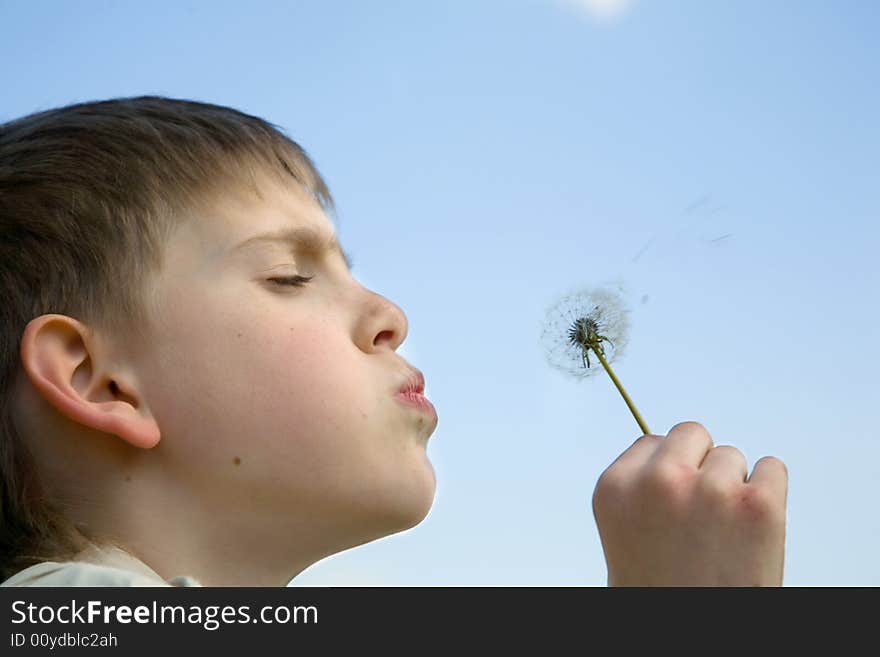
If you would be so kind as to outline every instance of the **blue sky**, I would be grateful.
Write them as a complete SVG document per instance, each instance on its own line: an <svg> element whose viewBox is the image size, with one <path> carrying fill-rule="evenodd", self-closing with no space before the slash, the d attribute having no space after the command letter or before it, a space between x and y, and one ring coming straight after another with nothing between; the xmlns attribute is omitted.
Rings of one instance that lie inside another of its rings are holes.
<svg viewBox="0 0 880 657"><path fill-rule="evenodd" d="M435 506L417 528L330 557L301 574L292 584L495 585L604 585L606 569L589 502L597 477L641 433L607 376L577 381L548 367L539 340L545 310L562 292L582 286L609 285L625 290L632 323L628 349L614 368L655 434L687 419L704 423L718 444L735 444L751 463L772 453L790 468L786 585L880 585L880 437L870 410L880 400L876 255L880 241L880 90L880 6L872 2L533 0L226 2L61 2L0 0L0 121L71 102L152 93L231 105L279 124L311 153L338 202L339 234L360 280L404 308L411 326L401 353L422 371L441 420L428 449L439 479Z"/></svg>

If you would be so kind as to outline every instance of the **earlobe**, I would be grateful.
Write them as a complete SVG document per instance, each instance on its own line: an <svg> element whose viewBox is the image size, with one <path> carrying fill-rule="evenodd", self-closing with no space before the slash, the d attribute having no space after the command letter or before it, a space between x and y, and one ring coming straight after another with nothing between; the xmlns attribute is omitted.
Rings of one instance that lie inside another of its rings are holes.
<svg viewBox="0 0 880 657"><path fill-rule="evenodd" d="M129 382L123 380L123 372L107 372L110 365L101 344L82 323L70 317L56 314L46 314L31 320L22 334L21 347L21 361L28 378L35 389L46 401L67 418L85 427L117 436L137 448L153 448L160 440L160 431L143 398Z"/></svg>

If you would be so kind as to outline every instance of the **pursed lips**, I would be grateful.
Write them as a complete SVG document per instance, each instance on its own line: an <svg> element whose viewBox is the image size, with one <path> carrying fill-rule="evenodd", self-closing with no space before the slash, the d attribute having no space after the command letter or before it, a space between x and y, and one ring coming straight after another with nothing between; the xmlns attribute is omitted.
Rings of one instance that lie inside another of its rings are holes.
<svg viewBox="0 0 880 657"><path fill-rule="evenodd" d="M416 369L410 374L408 379L402 384L398 390L398 393L411 393L424 394L425 381L422 372Z"/></svg>

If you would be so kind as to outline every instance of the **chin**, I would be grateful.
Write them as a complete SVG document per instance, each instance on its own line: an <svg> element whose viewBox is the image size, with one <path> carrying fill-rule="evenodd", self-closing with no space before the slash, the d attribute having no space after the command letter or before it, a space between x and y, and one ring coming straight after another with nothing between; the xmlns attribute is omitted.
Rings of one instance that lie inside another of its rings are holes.
<svg viewBox="0 0 880 657"><path fill-rule="evenodd" d="M424 489L417 492L407 499L401 506L401 512L399 518L401 527L400 531L409 529L421 523L427 516L433 505L436 487L433 479Z"/></svg>
<svg viewBox="0 0 880 657"><path fill-rule="evenodd" d="M397 482L397 485L386 488L381 495L372 495L373 504L359 509L358 515L365 514L361 519L364 527L370 527L372 535L365 542L404 531L413 528L424 520L432 507L435 495L436 483L432 468L429 473L421 473L420 477L403 482Z"/></svg>

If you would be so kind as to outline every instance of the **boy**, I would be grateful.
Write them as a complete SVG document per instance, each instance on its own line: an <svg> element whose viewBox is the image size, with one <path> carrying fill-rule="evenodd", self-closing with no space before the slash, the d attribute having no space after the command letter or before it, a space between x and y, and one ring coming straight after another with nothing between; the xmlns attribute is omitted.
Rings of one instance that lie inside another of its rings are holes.
<svg viewBox="0 0 880 657"><path fill-rule="evenodd" d="M220 106L158 97L140 97L74 105L28 116L0 126L0 293L3 297L0 396L0 468L3 517L0 529L0 578L6 586L108 585L117 586L282 586L311 564L342 550L411 528L425 518L433 501L436 480L425 450L438 416L422 395L423 377L395 352L407 335L407 318L398 306L360 285L352 276L328 216L333 198L303 149L261 119ZM782 584L786 477L781 461L761 460L749 480L743 456L731 447L716 447L699 424L683 422L664 439L644 435L603 474L592 499L612 584Z"/></svg>

